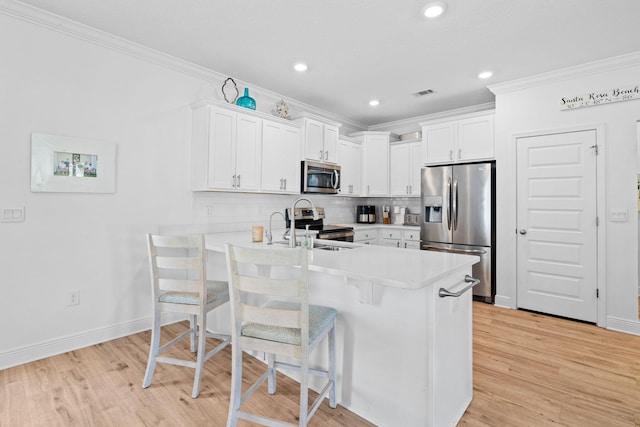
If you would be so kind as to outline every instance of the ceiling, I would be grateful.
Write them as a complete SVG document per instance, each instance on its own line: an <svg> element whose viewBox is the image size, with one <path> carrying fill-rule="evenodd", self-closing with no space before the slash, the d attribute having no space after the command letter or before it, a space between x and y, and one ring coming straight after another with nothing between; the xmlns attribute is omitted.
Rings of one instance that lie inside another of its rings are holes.
<svg viewBox="0 0 640 427"><path fill-rule="evenodd" d="M430 0L214 0L22 0L25 3L169 54L242 81L247 82L368 126L491 102L495 99L486 86L628 53L640 51L640 0L447 0L447 11L439 19L430 20L421 15L421 9ZM295 61L305 61L310 68L304 73L297 73L292 67ZM479 80L477 74L489 69L495 74L489 80ZM415 92L432 89L434 94L418 97ZM370 107L367 103L374 98L381 100L378 107Z"/></svg>

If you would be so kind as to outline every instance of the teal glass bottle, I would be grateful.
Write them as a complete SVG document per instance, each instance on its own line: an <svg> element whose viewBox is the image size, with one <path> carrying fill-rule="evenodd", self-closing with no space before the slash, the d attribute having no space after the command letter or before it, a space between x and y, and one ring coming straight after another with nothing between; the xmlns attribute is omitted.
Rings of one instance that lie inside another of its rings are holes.
<svg viewBox="0 0 640 427"><path fill-rule="evenodd" d="M244 91L244 95L237 100L236 103L239 106L247 108L254 110L256 109L256 103L254 99L249 96L249 89L245 87Z"/></svg>

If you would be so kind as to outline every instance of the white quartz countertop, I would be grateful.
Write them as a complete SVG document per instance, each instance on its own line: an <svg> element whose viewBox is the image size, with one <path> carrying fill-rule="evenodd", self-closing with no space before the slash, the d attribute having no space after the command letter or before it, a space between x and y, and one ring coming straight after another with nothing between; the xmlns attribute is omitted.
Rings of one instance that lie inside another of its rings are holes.
<svg viewBox="0 0 640 427"><path fill-rule="evenodd" d="M344 242L322 241L328 243L353 248L337 251L329 251L313 248L310 260L310 270L344 277L350 280L369 282L380 285L406 289L418 289L429 286L442 279L479 262L479 257L475 256L409 249L357 244ZM252 243L251 238L251 231L228 233L214 233L206 235L206 248L211 251L224 252L224 245L228 243L248 247L271 248L287 248L284 244L275 244L270 246L265 243ZM274 232L274 236L282 235ZM273 241L279 241L276 236Z"/></svg>

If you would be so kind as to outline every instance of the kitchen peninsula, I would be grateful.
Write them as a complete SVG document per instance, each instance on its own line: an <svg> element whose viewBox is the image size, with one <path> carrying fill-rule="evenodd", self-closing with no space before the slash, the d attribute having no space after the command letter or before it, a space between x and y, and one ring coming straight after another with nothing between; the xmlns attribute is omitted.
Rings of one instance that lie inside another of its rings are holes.
<svg viewBox="0 0 640 427"><path fill-rule="evenodd" d="M465 279L479 257L336 242L343 250L312 249L310 256L309 297L311 303L335 307L338 311L337 340L338 375L337 394L339 404L379 426L455 426L472 400L472 291L464 292L460 297L439 297L441 287L455 293L469 286ZM251 247L270 247L263 243L252 243L250 232L207 234L206 243L209 254L208 274L224 274L224 244L229 243ZM325 352L319 350L313 354L312 364L326 365ZM223 309L215 319L217 324L226 326L228 315Z"/></svg>

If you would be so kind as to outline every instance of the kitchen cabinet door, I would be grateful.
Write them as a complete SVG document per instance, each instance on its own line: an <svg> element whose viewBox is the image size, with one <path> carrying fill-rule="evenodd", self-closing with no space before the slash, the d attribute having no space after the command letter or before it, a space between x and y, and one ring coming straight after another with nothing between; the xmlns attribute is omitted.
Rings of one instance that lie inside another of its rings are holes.
<svg viewBox="0 0 640 427"><path fill-rule="evenodd" d="M410 148L408 144L398 144L394 145L390 145L389 152L389 170L390 196L405 196L409 194L410 172L409 166L410 160Z"/></svg>
<svg viewBox="0 0 640 427"><path fill-rule="evenodd" d="M390 196L420 196L420 187L421 179L420 170L422 165L421 150L421 142L416 142L391 144L389 151L389 172Z"/></svg>
<svg viewBox="0 0 640 427"><path fill-rule="evenodd" d="M211 189L225 189L230 190L235 189L235 159L236 121L236 113L231 111L212 107L210 110L208 124L209 129L208 148L207 179L207 187Z"/></svg>
<svg viewBox="0 0 640 427"><path fill-rule="evenodd" d="M341 182L340 195L355 196L359 196L361 192L362 166L362 147L360 144L347 141L341 140L339 144L339 154L341 169Z"/></svg>
<svg viewBox="0 0 640 427"><path fill-rule="evenodd" d="M235 169L235 189L242 191L256 191L260 189L261 165L262 120L248 115L238 114L236 121Z"/></svg>
<svg viewBox="0 0 640 427"><path fill-rule="evenodd" d="M449 163L454 161L454 157L455 143L457 127L455 122L449 122L428 126L423 127L422 136L423 140L422 145L422 149L423 163Z"/></svg>
<svg viewBox="0 0 640 427"><path fill-rule="evenodd" d="M457 161L471 161L494 158L494 115L482 116L458 121L457 154Z"/></svg>
<svg viewBox="0 0 640 427"><path fill-rule="evenodd" d="M389 192L389 134L386 132L363 132L364 136L363 141L363 195L368 196L388 196Z"/></svg>
<svg viewBox="0 0 640 427"><path fill-rule="evenodd" d="M326 124L324 126L323 142L324 152L324 161L331 163L337 163L338 159L338 127Z"/></svg>
<svg viewBox="0 0 640 427"><path fill-rule="evenodd" d="M421 142L410 143L409 164L410 171L409 192L408 196L421 196L421 171L423 162L422 161L422 146Z"/></svg>
<svg viewBox="0 0 640 427"><path fill-rule="evenodd" d="M301 122L303 126L304 144L304 158L321 162L338 163L338 152L339 124L330 123L319 120L302 115L294 120Z"/></svg>
<svg viewBox="0 0 640 427"><path fill-rule="evenodd" d="M488 114L484 113L436 124L422 124L423 133L422 150L423 164L441 164L494 159L494 113Z"/></svg>
<svg viewBox="0 0 640 427"><path fill-rule="evenodd" d="M196 191L209 190L236 191L258 191L260 186L260 156L262 118L242 114L227 108L205 104L194 108L193 116L192 155L191 163L192 179L192 189Z"/></svg>
<svg viewBox="0 0 640 427"><path fill-rule="evenodd" d="M320 122L307 119L305 122L305 134L306 154L306 158L318 161L324 161L324 125Z"/></svg>
<svg viewBox="0 0 640 427"><path fill-rule="evenodd" d="M297 128L280 124L265 121L263 125L262 168L262 191L280 193L299 193L300 189L299 177L300 169L299 151L300 149L300 130Z"/></svg>

